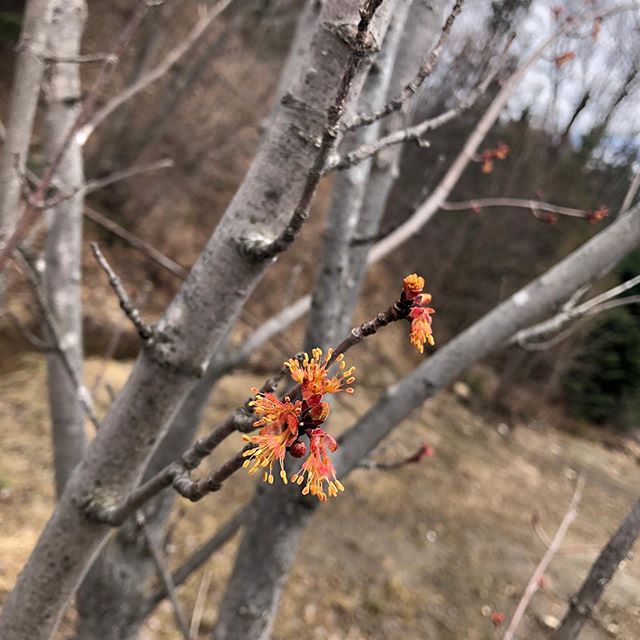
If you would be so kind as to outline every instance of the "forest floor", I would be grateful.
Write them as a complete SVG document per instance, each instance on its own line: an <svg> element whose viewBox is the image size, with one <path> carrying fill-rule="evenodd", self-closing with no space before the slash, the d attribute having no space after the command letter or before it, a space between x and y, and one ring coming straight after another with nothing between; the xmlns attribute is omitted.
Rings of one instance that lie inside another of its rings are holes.
<svg viewBox="0 0 640 640"><path fill-rule="evenodd" d="M479 415L473 396L466 403L447 391L415 413L376 454L376 459L393 460L412 452L426 439L435 449L435 456L392 472L360 469L344 481L346 493L322 506L306 532L287 584L273 637L277 640L300 638L324 640L401 639L475 640L501 638L505 627L493 628L491 612L504 612L508 619L545 548L531 525L535 513L547 533L553 535L570 501L577 474L584 473L587 482L577 518L545 578L545 586L534 597L518 638L545 638L554 618L560 618L569 595L576 590L600 547L637 497L640 480L637 445L585 427L573 435L549 419L498 428L500 420ZM40 355L18 355L0 371L0 601L5 597L34 544L53 507L45 377ZM239 473L221 492L195 505L178 503L168 561L174 566L210 535L250 496L254 481ZM640 552L624 562L581 640L640 638ZM198 589L208 584L208 603L200 627L200 638L207 637L216 617L215 606L233 562L238 540L234 539L178 592L184 607L191 614ZM205 422L209 425L241 401L260 377L243 371L220 382ZM164 602L149 620L143 634L145 640L177 640L169 606ZM107 365L104 377L115 390L124 382L131 364L94 358L86 364L89 382ZM337 432L370 405L378 391L361 386L350 403L349 413L338 405L335 425ZM218 461L240 447L239 438L230 438L218 453ZM72 612L64 623L59 638L71 637ZM99 402L107 403L106 391L98 393Z"/></svg>

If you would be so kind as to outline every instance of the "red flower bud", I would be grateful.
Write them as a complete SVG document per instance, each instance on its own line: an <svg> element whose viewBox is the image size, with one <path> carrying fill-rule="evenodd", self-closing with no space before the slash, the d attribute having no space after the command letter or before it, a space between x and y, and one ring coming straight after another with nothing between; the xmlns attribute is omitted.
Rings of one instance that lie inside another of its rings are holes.
<svg viewBox="0 0 640 640"><path fill-rule="evenodd" d="M289 453L296 458L300 458L305 456L307 452L307 447L305 443L298 439L292 443L288 448Z"/></svg>

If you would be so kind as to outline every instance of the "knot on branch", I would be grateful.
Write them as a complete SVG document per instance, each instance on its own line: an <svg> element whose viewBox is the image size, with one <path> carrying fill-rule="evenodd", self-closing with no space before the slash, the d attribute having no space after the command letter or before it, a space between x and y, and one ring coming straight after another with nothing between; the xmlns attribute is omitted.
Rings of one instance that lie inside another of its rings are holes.
<svg viewBox="0 0 640 640"><path fill-rule="evenodd" d="M241 255L253 262L259 263L270 259L274 259L285 247L280 248L277 240L272 240L261 234L257 234L250 236L243 236L236 240L236 247Z"/></svg>
<svg viewBox="0 0 640 640"><path fill-rule="evenodd" d="M92 522L106 524L110 524L116 511L119 501L116 495L107 492L95 491L86 491L80 496L74 499L74 503L87 519Z"/></svg>
<svg viewBox="0 0 640 640"><path fill-rule="evenodd" d="M362 57L377 53L380 49L379 45L370 31L362 31L356 25L344 23L338 26L335 31L339 38L345 42L349 46L353 53Z"/></svg>

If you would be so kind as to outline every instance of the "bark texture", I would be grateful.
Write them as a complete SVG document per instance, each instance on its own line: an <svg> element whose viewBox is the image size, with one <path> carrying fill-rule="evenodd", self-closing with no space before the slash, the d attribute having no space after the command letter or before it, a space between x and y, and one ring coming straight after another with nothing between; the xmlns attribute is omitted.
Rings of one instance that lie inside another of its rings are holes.
<svg viewBox="0 0 640 640"><path fill-rule="evenodd" d="M326 1L301 75L292 86L297 103L282 106L245 179L188 278L156 328L155 338L145 345L126 384L109 411L98 434L68 482L64 493L0 615L0 636L5 640L45 640L52 636L73 594L108 537L109 527L87 518L85 504L117 504L140 480L151 455L186 396L206 367L253 288L257 285L268 264L252 260L244 249L248 243L271 241L284 229L297 205L309 171L318 151L297 131L319 136L324 126L325 116L352 51L343 27L358 23L357 8L338 0ZM375 19L371 35L381 42L394 2L385 2ZM356 94L360 92L364 78L357 78L351 89ZM299 108L300 102L310 108Z"/></svg>
<svg viewBox="0 0 640 640"><path fill-rule="evenodd" d="M48 211L48 226L45 253L45 286L47 301L69 364L75 371L78 380L82 380L83 357L81 286L81 254L84 198L80 188L84 184L83 152L77 143L72 142L56 173L54 184L61 193L77 193ZM71 473L82 457L86 444L84 425L84 412L79 395L81 391L70 377L59 354L51 353L47 355L48 392L52 428L56 492L60 496ZM81 87L78 63L51 64L46 82L46 122L47 128L46 149L49 160L54 158L76 118L80 107ZM51 57L72 59L78 56L87 15L84 0L53 0L48 42L48 53Z"/></svg>
<svg viewBox="0 0 640 640"><path fill-rule="evenodd" d="M16 64L6 126L6 138L0 157L0 247L13 230L17 217L17 211L20 200L20 182L16 167L22 172L25 168L44 68L43 55L45 50L46 34L50 17L51 0L27 0Z"/></svg>
<svg viewBox="0 0 640 640"><path fill-rule="evenodd" d="M137 525L134 518L130 518L108 542L92 566L78 591L76 606L78 614L77 635L78 640L130 640L136 638L144 621L153 608L151 602L156 592L157 569L143 533ZM209 372L190 392L158 447L145 474L145 479L151 477L176 459L193 441L210 393L217 378L215 367L210 367ZM143 508L146 533L152 536L158 546L163 546L165 541L165 528L177 495L172 489L166 489Z"/></svg>
<svg viewBox="0 0 640 640"><path fill-rule="evenodd" d="M614 576L620 564L627 556L640 535L640 501L638 501L603 548L592 566L588 575L580 589L570 600L568 609L560 625L552 634L551 640L575 640L579 635L584 625L591 616L595 606L600 599L604 591Z"/></svg>

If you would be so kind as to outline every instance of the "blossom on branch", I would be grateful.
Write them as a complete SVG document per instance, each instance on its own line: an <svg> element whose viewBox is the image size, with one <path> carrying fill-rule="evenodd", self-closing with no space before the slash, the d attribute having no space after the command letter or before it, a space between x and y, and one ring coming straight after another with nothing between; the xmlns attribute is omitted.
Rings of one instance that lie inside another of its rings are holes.
<svg viewBox="0 0 640 640"><path fill-rule="evenodd" d="M435 343L431 328L432 322L432 314L436 313L433 308L426 306L430 303L432 298L430 294L422 292L425 284L424 278L415 274L411 274L404 279L403 284L403 291L401 301L410 302L411 304L407 317L411 320L411 324L410 341L420 353L424 353L424 344L427 343L433 347Z"/></svg>
<svg viewBox="0 0 640 640"><path fill-rule="evenodd" d="M335 469L328 455L327 450L335 452L338 446L335 439L321 428L315 428L309 432L311 453L302 466L300 471L292 476L291 480L299 485L304 484L306 474L306 483L302 490L303 495L312 494L322 502L327 500L327 492L330 497L336 497L340 491L344 491L344 487L336 477ZM325 482L327 486L327 491L325 494Z"/></svg>
<svg viewBox="0 0 640 640"><path fill-rule="evenodd" d="M328 418L330 407L323 399L326 394L342 392L353 393L354 367L347 368L343 354L333 358L333 350L328 350L325 356L320 348L312 349L311 357L306 353L299 359L290 359L284 363L294 381L300 385L301 400L291 401L291 397L285 397L283 402L271 393L261 393L256 389L251 389L256 396L250 404L258 418L253 425L261 429L256 435L244 435L243 439L252 445L242 455L247 458L243 465L251 475L262 469L264 481L272 484L274 480L273 469L274 462L280 465L280 477L286 485L288 480L284 465L286 454L290 453L293 457L300 458L307 454L307 446L301 438L306 436L309 440L310 454L299 472L292 477L292 481L300 485L307 479L302 493L314 495L321 501L326 501L327 495L334 496L345 489L337 479L327 451L334 452L338 446L335 439L319 427ZM328 370L334 364L339 369L335 375L330 375Z"/></svg>
<svg viewBox="0 0 640 640"><path fill-rule="evenodd" d="M608 206L602 205L597 209L588 213L587 217L589 224L594 224L599 222L606 217L608 217L610 212Z"/></svg>
<svg viewBox="0 0 640 640"><path fill-rule="evenodd" d="M247 450L242 455L247 458L242 466L246 468L250 467L249 473L253 474L263 468L263 480L272 484L274 480L273 465L277 461L280 465L280 478L286 483L287 479L284 463L287 450L297 440L300 416L302 412L302 403L298 401L292 403L288 397L282 402L272 393L258 394L255 388L251 390L257 394L255 398L250 404L260 418L254 422L254 427L262 427L257 435L250 436L243 435L244 440L256 446Z"/></svg>

